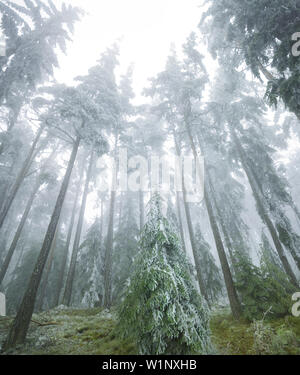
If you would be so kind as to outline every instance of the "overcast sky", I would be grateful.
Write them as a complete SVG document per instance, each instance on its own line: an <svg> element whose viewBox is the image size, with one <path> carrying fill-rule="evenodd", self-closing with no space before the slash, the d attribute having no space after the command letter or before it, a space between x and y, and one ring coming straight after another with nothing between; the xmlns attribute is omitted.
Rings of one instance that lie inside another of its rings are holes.
<svg viewBox="0 0 300 375"><path fill-rule="evenodd" d="M55 73L58 81L70 84L75 76L87 73L88 68L93 66L103 51L117 40L121 40L120 62L122 71L125 72L130 64L134 63L134 89L138 95L147 84L147 80L163 69L172 43L179 49L191 32L196 31L202 12L199 6L203 0L68 0L72 5L81 7L87 12L86 16L76 25L72 43L68 47L67 56L60 56L60 69Z"/></svg>

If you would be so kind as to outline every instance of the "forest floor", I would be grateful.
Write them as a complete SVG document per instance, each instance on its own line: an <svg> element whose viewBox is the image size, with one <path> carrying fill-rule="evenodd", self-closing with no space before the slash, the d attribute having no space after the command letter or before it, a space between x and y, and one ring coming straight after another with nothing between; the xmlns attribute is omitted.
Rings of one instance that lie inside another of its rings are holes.
<svg viewBox="0 0 300 375"><path fill-rule="evenodd" d="M8 354L51 355L122 355L137 354L136 345L129 340L121 340L115 332L116 322L116 313L101 309L78 310L67 308L61 306L53 310L33 315L26 342L27 343ZM300 318L295 318L291 316L266 322L251 323L244 321L235 321L227 310L218 310L211 317L211 328L212 340L216 354L235 354L239 355L264 354L300 354ZM0 317L0 342L2 343L7 334L12 318L8 317Z"/></svg>

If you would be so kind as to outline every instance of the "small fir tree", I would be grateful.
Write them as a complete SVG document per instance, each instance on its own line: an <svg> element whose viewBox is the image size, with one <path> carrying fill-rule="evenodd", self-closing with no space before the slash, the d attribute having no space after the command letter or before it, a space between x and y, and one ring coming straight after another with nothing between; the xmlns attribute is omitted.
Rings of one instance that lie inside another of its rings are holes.
<svg viewBox="0 0 300 375"><path fill-rule="evenodd" d="M180 242L166 218L162 216L160 205L160 199L158 195L154 195L149 203L150 207L148 221L143 230L140 241L140 252L136 258L134 270L127 293L119 309L119 329L125 337L132 336L136 341L141 354L189 354L198 353L207 354L211 349L208 311L203 300L197 291L195 282L191 277L189 270L189 264L184 253L181 248Z"/></svg>

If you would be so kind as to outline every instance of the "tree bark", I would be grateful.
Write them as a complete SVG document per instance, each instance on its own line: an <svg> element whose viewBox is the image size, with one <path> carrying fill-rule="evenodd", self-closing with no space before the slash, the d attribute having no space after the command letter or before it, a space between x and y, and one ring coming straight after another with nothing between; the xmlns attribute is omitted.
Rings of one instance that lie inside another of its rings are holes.
<svg viewBox="0 0 300 375"><path fill-rule="evenodd" d="M47 261L46 267L42 281L40 287L40 297L38 302L36 306L36 311L41 311L42 309L46 291L49 277L52 265L53 264L54 254L57 243L58 234L60 225L58 223L55 233L51 246L49 254Z"/></svg>
<svg viewBox="0 0 300 375"><path fill-rule="evenodd" d="M114 215L116 195L116 190L111 190L110 208L109 215L108 230L104 260L104 305L107 309L111 307L112 299L111 301L112 295L112 263L113 243L114 221Z"/></svg>
<svg viewBox="0 0 300 375"><path fill-rule="evenodd" d="M200 260L199 255L197 251L197 249L194 232L192 224L191 216L189 207L186 198L186 190L184 186L183 189L183 200L187 223L190 239L190 241L193 253L197 275L200 291L203 297L204 297L210 307L210 304L208 296L205 287L204 281L202 277L202 273Z"/></svg>
<svg viewBox="0 0 300 375"><path fill-rule="evenodd" d="M121 192L120 196L119 211L119 219L118 226L119 230L120 230L122 222L123 206L123 196Z"/></svg>
<svg viewBox="0 0 300 375"><path fill-rule="evenodd" d="M100 218L101 216L100 227L100 243L102 246L103 234L103 220L104 222L103 217L104 213L103 204L103 199L101 199L101 214Z"/></svg>
<svg viewBox="0 0 300 375"><path fill-rule="evenodd" d="M236 272L236 268L237 262L234 255L234 247L232 243L231 239L228 233L225 222L223 218L222 213L219 206L217 201L215 192L213 188L212 184L210 184L212 201L216 210L218 221L220 222L220 226L223 233L226 246L229 253L230 258L232 266L234 272Z"/></svg>
<svg viewBox="0 0 300 375"><path fill-rule="evenodd" d="M8 125L5 136L6 139L10 139L11 133L18 119L21 109L21 105L20 105L15 108L11 108L10 111L8 119ZM6 150L6 148L4 142L2 142L0 146L0 155L2 155ZM11 144L8 144L8 148L10 145Z"/></svg>
<svg viewBox="0 0 300 375"><path fill-rule="evenodd" d="M2 207L0 214L0 230L2 227L8 212L13 202L22 183L27 173L30 166L31 162L33 156L38 142L43 132L43 127L40 127L34 141L33 142L30 150L27 156L17 177L15 182L11 188L8 196Z"/></svg>
<svg viewBox="0 0 300 375"><path fill-rule="evenodd" d="M239 319L241 317L242 311L240 303L234 283L224 248L221 237L219 229L214 215L213 209L208 192L207 186L204 193L205 197L205 201L208 213L211 226L216 244L216 246L221 265L222 270L225 282L227 292L232 312L235 319Z"/></svg>
<svg viewBox="0 0 300 375"><path fill-rule="evenodd" d="M242 312L241 306L233 280L221 236L215 217L208 190L209 185L206 180L204 187L204 198L206 205L210 223L215 241L218 254L220 261L224 279L227 292L232 313L235 319L240 319ZM190 143L195 160L196 162L199 158L190 128L188 119L189 118L185 117L185 125ZM201 176L201 171L199 171L199 175ZM200 162L196 164L200 166Z"/></svg>
<svg viewBox="0 0 300 375"><path fill-rule="evenodd" d="M114 220L115 212L116 194L116 190L115 184L117 176L117 167L116 163L117 153L118 139L119 135L116 132L115 137L114 153L115 161L115 166L116 170L113 170L112 181L111 195L110 200L109 217L107 233L105 248L104 259L104 296L103 303L105 308L110 308L112 303L112 259L113 253L114 231Z"/></svg>
<svg viewBox="0 0 300 375"><path fill-rule="evenodd" d="M5 249L7 248L8 240L9 242L11 232L15 229L15 225L13 220L17 214L15 215L14 216L15 210L15 209L9 212L5 225L6 226L3 226L0 232L0 268L3 263L5 256Z"/></svg>
<svg viewBox="0 0 300 375"><path fill-rule="evenodd" d="M80 137L78 136L73 146L73 148L65 175L61 187L51 219L38 259L36 263L23 299L17 314L13 322L8 335L4 343L2 351L5 351L16 346L16 345L24 343L28 330L33 312L37 293L40 283L42 275L49 253L51 246L59 220L62 208L69 183L70 178L77 154L80 142Z"/></svg>
<svg viewBox="0 0 300 375"><path fill-rule="evenodd" d="M92 174L94 159L94 151L92 150L86 178L85 186L82 199L81 205L78 222L73 246L72 255L65 288L63 299L63 305L70 306L73 285L75 273L77 258L80 244L80 240L82 231L83 224L87 198L89 190L89 185Z"/></svg>
<svg viewBox="0 0 300 375"><path fill-rule="evenodd" d="M77 203L80 192L83 175L83 168L81 168L81 171L79 180L76 191L75 199L73 205L70 223L69 225L67 237L65 247L64 249L62 262L60 271L59 272L59 278L57 286L56 294L54 300L54 306L58 306L59 304L60 295L63 288L63 284L65 272L66 269L69 250L75 219L77 207Z"/></svg>
<svg viewBox="0 0 300 375"><path fill-rule="evenodd" d="M40 183L41 182L37 181L36 185L35 185L29 198L24 212L13 239L0 271L0 285L1 285L8 269L10 263L13 256L19 240L23 229L27 219L34 200L38 191L40 187Z"/></svg>
<svg viewBox="0 0 300 375"><path fill-rule="evenodd" d="M190 211L187 201L187 195L185 185L184 176L182 173L182 181L183 201L184 207L187 223L190 240L191 245L196 268L197 278L199 286L200 292L207 302L209 306L210 305L208 296L205 287L204 281L202 275L201 265L199 256L197 250L193 226L192 223ZM174 130L173 134L176 151L178 158L181 154L180 148L177 141L176 135Z"/></svg>
<svg viewBox="0 0 300 375"><path fill-rule="evenodd" d="M1 186L1 191L0 198L1 196L0 207L0 213L2 210L2 208L6 200L10 189L12 185L11 181L10 181ZM8 176L12 176L16 166L16 162L18 158L19 157L15 157L9 169Z"/></svg>
<svg viewBox="0 0 300 375"><path fill-rule="evenodd" d="M0 286L5 276L11 260L13 256L19 240L23 229L27 219L33 203L37 193L41 185L41 182L38 177L35 185L27 203L26 207L18 227L12 242L0 271ZM49 161L51 161L55 153L55 151L53 151L44 164L44 168L48 165Z"/></svg>

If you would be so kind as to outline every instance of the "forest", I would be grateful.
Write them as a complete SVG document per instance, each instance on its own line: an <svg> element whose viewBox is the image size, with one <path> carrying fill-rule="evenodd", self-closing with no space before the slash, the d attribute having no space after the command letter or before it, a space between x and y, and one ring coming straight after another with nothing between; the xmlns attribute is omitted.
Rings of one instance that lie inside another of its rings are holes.
<svg viewBox="0 0 300 375"><path fill-rule="evenodd" d="M134 63L125 65L122 58L122 39L97 50L97 38L91 42L99 57L89 62L89 69L68 82L61 79L68 68L57 76L60 65L79 35L76 31L88 15L88 3L53 0L0 0L0 350L1 354L32 354L247 355L300 355L300 152L300 0L199 0L198 6L191 9L197 19L197 27L190 26L183 43L171 40L164 57L158 52L154 57L163 67L148 78L140 91ZM171 12L164 22L173 22Z"/></svg>

